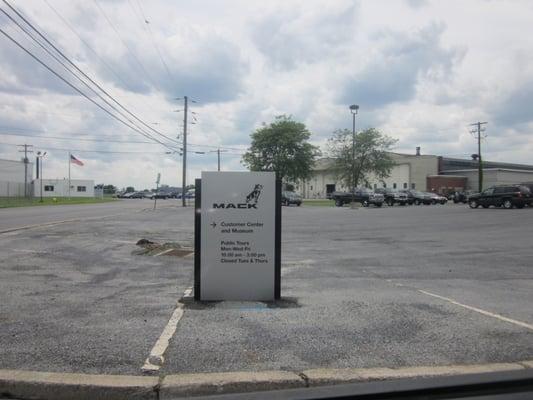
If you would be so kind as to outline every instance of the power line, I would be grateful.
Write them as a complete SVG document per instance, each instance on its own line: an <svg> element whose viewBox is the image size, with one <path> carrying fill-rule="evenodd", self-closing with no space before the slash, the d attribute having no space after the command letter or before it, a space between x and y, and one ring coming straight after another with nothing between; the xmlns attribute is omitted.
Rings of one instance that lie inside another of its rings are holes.
<svg viewBox="0 0 533 400"><path fill-rule="evenodd" d="M59 136L39 135L35 135L16 133L4 132L0 132L0 135L15 136L39 138L50 138L60 140L87 141L117 143L140 144L160 145L158 143L151 141L134 141L109 139L105 139L105 136L92 139L84 138L67 138ZM226 152L226 150L246 151L246 149L227 147L203 144L194 144L188 142L188 146L196 147L219 148L223 151ZM47 133L47 131L43 130L31 129L6 126L0 126L0 129L11 130L19 130L28 132ZM79 135L94 136L94 134L68 131L64 133ZM178 145L181 145L181 142L177 142ZM226 153L228 154L238 154L236 153Z"/></svg>
<svg viewBox="0 0 533 400"><path fill-rule="evenodd" d="M33 30L42 38L64 59L94 85L123 110L151 131L168 140L173 141L175 140L173 139L155 129L147 124L126 108L83 71L52 43L30 22L23 16L5 0L2 1L14 12ZM40 46L59 63L69 72L107 104L132 124L135 125L131 120L118 110L106 100L75 73L69 68L53 54L39 41L8 14L3 10L1 10L4 14L29 36L33 40Z"/></svg>
<svg viewBox="0 0 533 400"><path fill-rule="evenodd" d="M168 148L170 148L168 145L162 142L157 139L152 137L141 131L135 127L130 125L122 120L91 98L78 88L68 81L48 65L27 49L6 32L0 28L0 32L13 43L20 48L36 61L61 80L77 92L95 105L113 118L120 122L122 124L146 137L158 142L159 143Z"/></svg>
<svg viewBox="0 0 533 400"><path fill-rule="evenodd" d="M93 0L93 1L100 12L104 17L117 36L129 53L137 63L148 79L153 86L157 87L153 80L143 65L130 48L124 40L118 31L102 8L98 3L97 0Z"/></svg>
<svg viewBox="0 0 533 400"><path fill-rule="evenodd" d="M57 62L79 81L84 85L99 98L133 125L135 125L132 121L119 110L111 104L104 98L86 82L82 79L44 45L22 26L1 8L0 11L10 19L14 23L29 37L41 47L48 54ZM59 53L72 65L93 83L92 79L90 78L74 64L59 50L52 44L38 31L28 22L22 16L21 18L29 25L48 43ZM103 92L110 97L105 91ZM5 0L3 1L7 4ZM17 13L19 16L21 15Z"/></svg>
<svg viewBox="0 0 533 400"><path fill-rule="evenodd" d="M135 151L121 151L99 150L92 150L65 148L60 148L44 146L36 146L45 150L69 151L73 151L83 153L81 152L90 153L96 153L131 154L168 154L168 152L157 152ZM0 145L15 146L22 146L17 144L11 143L0 142ZM28 145L31 146L33 145Z"/></svg>
<svg viewBox="0 0 533 400"><path fill-rule="evenodd" d="M43 138L44 139L53 139L58 140L77 141L97 142L114 143L137 144L159 145L158 143L146 141L135 141L113 140L109 140L98 138L93 139L85 138L69 138L57 136L51 136L35 135L16 133L12 133L0 132L0 135L8 136L25 137L31 137L37 139Z"/></svg>
<svg viewBox="0 0 533 400"><path fill-rule="evenodd" d="M72 26L47 0L43 0L46 4L56 15L80 40L94 55L126 88L128 85L116 71L102 58L98 54L87 41L83 39L83 38Z"/></svg>
<svg viewBox="0 0 533 400"><path fill-rule="evenodd" d="M172 151L160 152L135 151L121 151L99 150L73 149L71 148L66 149L64 148L59 148L44 146L38 145L40 146L34 146L46 150L54 150L69 151L84 152L107 153L113 153L122 154L120 153L129 154L164 154L168 155L178 153L183 156L183 149L177 149ZM187 149L187 153L192 154L204 155L208 153L202 151L188 150ZM0 145L15 146L21 146L13 143L0 142ZM231 152L226 154L232 154ZM32 144L28 146L33 146Z"/></svg>
<svg viewBox="0 0 533 400"><path fill-rule="evenodd" d="M162 54L151 30L150 23L147 18L142 7L141 3L137 0L137 4L139 9L141 18L141 22L147 35L152 43L163 66L171 82L173 79L168 66L164 59ZM130 7L137 16L137 14L130 0L128 0Z"/></svg>

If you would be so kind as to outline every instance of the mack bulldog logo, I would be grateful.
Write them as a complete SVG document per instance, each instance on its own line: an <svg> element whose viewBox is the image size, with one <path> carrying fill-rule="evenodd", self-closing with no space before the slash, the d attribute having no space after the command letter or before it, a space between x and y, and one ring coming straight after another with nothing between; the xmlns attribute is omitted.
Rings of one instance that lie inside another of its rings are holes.
<svg viewBox="0 0 533 400"><path fill-rule="evenodd" d="M246 203L251 204L251 203L256 204L257 204L263 185L259 184L256 184L253 191L246 197Z"/></svg>
<svg viewBox="0 0 533 400"><path fill-rule="evenodd" d="M231 209L231 208L238 209L257 209L257 204L263 188L263 185L259 184L256 184L251 192L247 195L244 203L214 203L212 208L216 208Z"/></svg>

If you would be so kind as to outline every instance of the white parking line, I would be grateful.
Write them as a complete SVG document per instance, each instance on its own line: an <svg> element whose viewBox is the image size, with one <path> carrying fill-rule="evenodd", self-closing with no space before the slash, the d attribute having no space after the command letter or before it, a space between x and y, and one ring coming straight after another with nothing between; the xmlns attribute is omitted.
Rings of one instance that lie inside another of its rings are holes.
<svg viewBox="0 0 533 400"><path fill-rule="evenodd" d="M181 299L177 302L176 307L163 331L153 347L149 355L141 369L145 372L157 372L164 363L164 353L168 347L169 343L177 328L177 326L184 313L183 306ZM191 296L192 291L192 287L188 288L184 293L183 298Z"/></svg>
<svg viewBox="0 0 533 400"><path fill-rule="evenodd" d="M529 329L533 331L533 325L520 321L516 320L497 314L474 307L460 303L452 299L432 293L425 291L426 290L417 289L419 292L451 303L476 312L491 317Z"/></svg>

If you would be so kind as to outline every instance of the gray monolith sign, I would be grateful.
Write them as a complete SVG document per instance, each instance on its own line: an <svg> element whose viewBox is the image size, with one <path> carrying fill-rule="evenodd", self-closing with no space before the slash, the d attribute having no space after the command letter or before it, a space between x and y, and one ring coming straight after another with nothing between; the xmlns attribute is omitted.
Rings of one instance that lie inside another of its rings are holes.
<svg viewBox="0 0 533 400"><path fill-rule="evenodd" d="M279 298L280 270L280 243L281 227L280 184L273 172L202 172L202 179L196 181L195 260L195 299L200 300L230 300L269 301Z"/></svg>

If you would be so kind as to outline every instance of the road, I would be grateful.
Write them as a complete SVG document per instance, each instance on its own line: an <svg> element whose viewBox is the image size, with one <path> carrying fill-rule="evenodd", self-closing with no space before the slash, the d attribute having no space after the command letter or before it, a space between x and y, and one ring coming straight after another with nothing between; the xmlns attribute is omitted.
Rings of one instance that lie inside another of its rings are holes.
<svg viewBox="0 0 533 400"><path fill-rule="evenodd" d="M54 223L60 221L78 219L96 218L106 216L113 216L120 214L136 212L143 209L153 207L153 200L132 199L130 200L121 200L114 202L110 202L95 204L88 204L45 206L23 207L6 208L0 209L0 232L25 226ZM179 200L170 199L168 200L158 200L158 207L164 207L172 205L179 205Z"/></svg>
<svg viewBox="0 0 533 400"><path fill-rule="evenodd" d="M531 246L533 209L514 210L484 209L472 210L462 205L367 208L284 207L283 212L282 299L279 303L188 302L165 355L162 373L288 369L296 372L310 368L389 367L507 362L533 359L533 250ZM97 373L138 374L176 307L176 302L193 282L193 258L137 255L135 242L140 238L191 245L193 237L193 210L167 206L154 212L147 210L107 218L0 234L0 368Z"/></svg>

